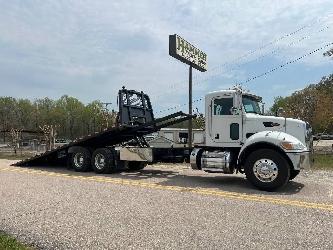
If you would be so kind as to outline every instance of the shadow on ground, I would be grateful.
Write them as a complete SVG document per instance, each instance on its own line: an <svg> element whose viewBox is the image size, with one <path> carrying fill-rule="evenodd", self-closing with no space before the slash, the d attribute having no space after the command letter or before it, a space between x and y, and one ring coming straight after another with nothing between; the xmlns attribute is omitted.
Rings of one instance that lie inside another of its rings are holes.
<svg viewBox="0 0 333 250"><path fill-rule="evenodd" d="M134 172L126 172L120 175L124 178L135 180L142 180L152 178L163 178L167 179L158 184L169 186L178 186L190 188L217 188L222 191L236 192L250 194L258 194L281 195L291 195L300 192L304 186L303 184L294 181L290 181L287 185L280 189L275 192L271 192L261 191L256 188L249 183L245 177L245 175L237 175L215 174L207 173L199 171L198 175L194 175L189 171L185 174L173 171L145 169L140 171Z"/></svg>
<svg viewBox="0 0 333 250"><path fill-rule="evenodd" d="M124 171L111 174L97 174L93 172L76 172L65 167L44 166L42 167L19 167L21 168L39 170L57 173L64 173L76 176L84 176L89 177L94 176L110 178L120 178L126 180L133 180L150 182L165 186L177 186L187 188L211 188L223 191L250 194L277 195L290 195L298 193L303 189L304 185L295 181L291 181L282 188L279 189L274 192L268 192L259 190L253 186L246 180L245 175L231 175L206 173L201 171L193 171L186 167L176 168L170 165L169 170L165 166L161 170L157 164L155 170L153 165L151 165L145 169L138 171L134 171L124 170Z"/></svg>

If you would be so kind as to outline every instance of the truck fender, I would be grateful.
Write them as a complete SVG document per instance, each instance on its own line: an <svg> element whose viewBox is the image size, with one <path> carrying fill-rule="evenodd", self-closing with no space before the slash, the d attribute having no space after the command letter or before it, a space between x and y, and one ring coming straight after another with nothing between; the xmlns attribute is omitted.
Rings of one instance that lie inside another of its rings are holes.
<svg viewBox="0 0 333 250"><path fill-rule="evenodd" d="M250 153L260 148L270 148L275 150L279 152L286 157L287 161L289 162L290 166L294 167L291 160L285 151L281 146L281 141L287 141L295 143L302 143L298 139L284 132L276 131L263 131L256 133L247 139L243 146L241 148L237 160L237 164L239 167L243 165L244 161Z"/></svg>
<svg viewBox="0 0 333 250"><path fill-rule="evenodd" d="M80 149L85 148L89 150L90 151L88 148L80 146L73 146L69 148L68 147L67 153L70 154L74 153L75 151Z"/></svg>

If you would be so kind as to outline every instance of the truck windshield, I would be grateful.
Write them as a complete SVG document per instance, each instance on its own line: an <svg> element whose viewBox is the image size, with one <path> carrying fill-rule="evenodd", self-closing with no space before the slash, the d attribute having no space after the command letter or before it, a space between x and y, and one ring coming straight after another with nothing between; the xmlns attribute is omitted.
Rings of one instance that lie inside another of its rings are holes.
<svg viewBox="0 0 333 250"><path fill-rule="evenodd" d="M261 112L260 107L258 102L255 98L247 96L243 96L242 101L244 108L246 113L250 113L261 114Z"/></svg>

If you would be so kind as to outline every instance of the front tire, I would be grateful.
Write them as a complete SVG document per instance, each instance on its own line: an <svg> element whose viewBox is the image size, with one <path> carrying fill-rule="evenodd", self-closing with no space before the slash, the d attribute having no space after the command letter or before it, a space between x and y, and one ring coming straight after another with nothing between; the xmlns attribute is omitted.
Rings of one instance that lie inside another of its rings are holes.
<svg viewBox="0 0 333 250"><path fill-rule="evenodd" d="M247 179L255 186L262 190L268 191L272 191L285 185L288 181L290 177L290 168L289 164L282 154L274 150L270 149L260 149L251 153L246 160L244 168Z"/></svg>

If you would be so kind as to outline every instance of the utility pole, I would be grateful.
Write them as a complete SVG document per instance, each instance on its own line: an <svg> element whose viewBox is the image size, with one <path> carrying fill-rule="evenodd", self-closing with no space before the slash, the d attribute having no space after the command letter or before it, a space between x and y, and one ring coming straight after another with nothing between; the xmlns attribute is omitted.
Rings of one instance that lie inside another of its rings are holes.
<svg viewBox="0 0 333 250"><path fill-rule="evenodd" d="M192 63L189 68L189 115L192 115ZM193 126L192 117L189 121L188 126L188 145L191 150L192 147L192 134Z"/></svg>
<svg viewBox="0 0 333 250"><path fill-rule="evenodd" d="M37 130L39 126L38 121L38 117L39 109L37 99L36 102L36 106L35 104L36 108L35 119L36 124L36 128Z"/></svg>
<svg viewBox="0 0 333 250"><path fill-rule="evenodd" d="M169 35L169 55L189 65L189 114L191 117L193 113L192 104L192 69L194 68L202 72L207 71L207 55L203 52L176 34L172 35ZM191 150L192 147L193 133L192 134L193 125L192 117L189 119L188 128L188 146Z"/></svg>
<svg viewBox="0 0 333 250"><path fill-rule="evenodd" d="M112 103L110 102L106 102L104 103L100 103L103 104L105 107L106 112L108 112L108 105L112 105Z"/></svg>

